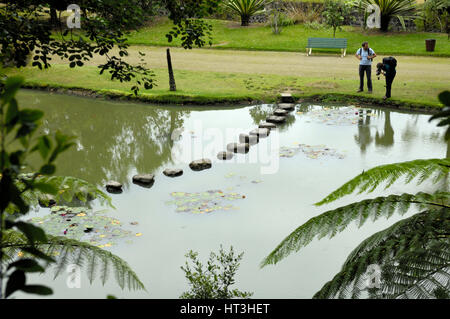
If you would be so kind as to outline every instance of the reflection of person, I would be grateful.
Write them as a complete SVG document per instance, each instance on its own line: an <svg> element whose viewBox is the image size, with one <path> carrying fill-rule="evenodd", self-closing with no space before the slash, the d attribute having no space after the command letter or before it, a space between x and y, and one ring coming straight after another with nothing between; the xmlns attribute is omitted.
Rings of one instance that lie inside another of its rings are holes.
<svg viewBox="0 0 450 319"><path fill-rule="evenodd" d="M382 74L385 76L386 86L386 92L384 97L382 98L385 100L391 97L391 89L393 81L396 75L396 63L397 65L395 58L391 57L387 58L383 58L383 62L377 64L377 75L379 80L379 75Z"/></svg>
<svg viewBox="0 0 450 319"><path fill-rule="evenodd" d="M376 57L375 52L369 48L368 42L362 42L362 48L358 49L355 55L358 60L360 60L359 69L360 82L360 86L358 92L362 92L364 87L364 73L366 73L367 79L368 93L372 93L371 69L372 60Z"/></svg>

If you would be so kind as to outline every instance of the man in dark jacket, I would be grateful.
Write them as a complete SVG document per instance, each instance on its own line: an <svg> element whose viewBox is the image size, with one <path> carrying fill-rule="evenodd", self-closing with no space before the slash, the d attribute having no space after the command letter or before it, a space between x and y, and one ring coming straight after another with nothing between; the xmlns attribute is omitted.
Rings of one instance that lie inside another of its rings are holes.
<svg viewBox="0 0 450 319"><path fill-rule="evenodd" d="M377 75L378 77L381 73L385 76L386 86L386 92L384 97L382 98L385 100L391 97L391 90L393 81L396 75L396 69L397 63L396 59L392 57L387 57L389 58L383 58L383 62L377 64Z"/></svg>

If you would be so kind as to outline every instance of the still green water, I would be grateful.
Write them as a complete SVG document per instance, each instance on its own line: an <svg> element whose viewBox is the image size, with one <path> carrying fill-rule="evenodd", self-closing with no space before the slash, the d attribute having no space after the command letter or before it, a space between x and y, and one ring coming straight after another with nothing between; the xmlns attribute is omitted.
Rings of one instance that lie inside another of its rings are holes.
<svg viewBox="0 0 450 319"><path fill-rule="evenodd" d="M274 109L272 105L240 107L225 107L157 106L99 100L24 90L18 96L20 107L41 109L46 113L41 132L51 134L58 130L77 137L77 147L63 154L57 162L57 174L82 178L104 189L105 182L115 180L124 184L124 193L111 196L116 210L110 209L107 214L121 221L123 228L143 235L130 242L120 241L108 249L127 261L145 285L148 291L129 291L119 289L112 276L104 287L99 280L90 284L83 273L81 288L68 289L65 274L54 280L52 273L32 277L30 282L44 282L54 288L53 298L105 298L108 293L121 298L178 298L188 287L180 266L184 265L186 253L191 249L198 252L205 261L211 251L218 251L221 244L227 249L231 244L236 251L245 253L236 280L238 289L255 292L253 298L309 298L337 273L348 255L360 242L375 232L382 230L403 217L395 216L390 219L366 223L360 228L354 225L332 239L315 240L307 247L277 264L260 269L259 264L288 234L309 219L327 210L364 198L364 196L350 196L330 205L318 208L312 205L362 171L377 165L421 158L441 158L447 156L447 146L443 139L443 131L427 121L430 116L389 110L326 107L306 104L298 105L285 124L251 149L247 155L238 154L232 161L222 162L216 159L217 152L224 150L227 143L237 142L239 133L249 133ZM174 193L199 193L211 190L234 194L239 198L229 203L234 209L221 209L201 214L176 211L187 207L171 203ZM132 184L131 177L138 173L152 173L156 175L154 187L148 189ZM213 162L213 168L199 172L190 171L189 161L208 156ZM182 177L170 178L161 174L165 168L181 168L185 171ZM415 185L403 186L399 183L393 186L389 192L417 192ZM47 209L31 213L31 217L49 214ZM378 191L368 196L380 196L384 191ZM95 210L103 208L94 203ZM29 295L16 295L20 297L33 297Z"/></svg>

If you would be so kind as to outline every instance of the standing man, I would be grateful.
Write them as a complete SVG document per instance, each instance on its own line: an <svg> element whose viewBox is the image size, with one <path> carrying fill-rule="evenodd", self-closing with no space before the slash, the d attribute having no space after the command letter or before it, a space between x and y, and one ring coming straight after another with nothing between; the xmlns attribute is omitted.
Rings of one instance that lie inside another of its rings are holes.
<svg viewBox="0 0 450 319"><path fill-rule="evenodd" d="M369 48L368 42L363 42L361 47L356 53L356 57L360 62L359 66L360 86L358 92L363 92L364 84L364 73L366 73L367 79L368 93L372 93L371 67L372 61L376 56L375 52Z"/></svg>

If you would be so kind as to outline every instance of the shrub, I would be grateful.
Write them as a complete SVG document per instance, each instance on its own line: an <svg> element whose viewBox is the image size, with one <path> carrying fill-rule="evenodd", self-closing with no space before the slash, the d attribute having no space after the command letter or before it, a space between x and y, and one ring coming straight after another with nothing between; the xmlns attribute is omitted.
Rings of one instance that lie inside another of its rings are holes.
<svg viewBox="0 0 450 319"><path fill-rule="evenodd" d="M323 7L318 5L314 6L313 3L306 3L303 9L300 7L292 4L286 8L288 12L287 14L288 18L295 24L309 23L314 22L321 22L322 17Z"/></svg>
<svg viewBox="0 0 450 319"><path fill-rule="evenodd" d="M266 0L228 0L226 6L238 14L241 18L241 26L248 26L251 17L260 13L264 12L265 6L270 2Z"/></svg>

